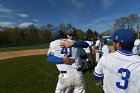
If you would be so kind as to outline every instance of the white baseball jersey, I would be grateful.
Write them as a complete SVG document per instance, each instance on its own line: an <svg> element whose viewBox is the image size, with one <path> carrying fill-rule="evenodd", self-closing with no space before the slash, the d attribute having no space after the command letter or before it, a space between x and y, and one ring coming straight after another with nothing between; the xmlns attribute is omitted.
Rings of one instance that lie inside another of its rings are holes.
<svg viewBox="0 0 140 93"><path fill-rule="evenodd" d="M55 93L71 93L69 92L76 93L85 93L85 82L83 74L81 70L80 70L82 65L80 56L80 52L82 48L71 47L69 48L62 48L60 47L60 43L64 41L60 39L58 40L54 40L56 41L51 42L50 47L48 53L49 56L50 54L56 56L63 59L64 55L68 55L76 60L75 61L73 64L57 64L57 67L60 72L59 76L58 77L58 82L56 88ZM54 60L57 60L55 57ZM63 72L65 73L62 73Z"/></svg>
<svg viewBox="0 0 140 93"><path fill-rule="evenodd" d="M140 43L137 47L137 51L139 56L140 56Z"/></svg>
<svg viewBox="0 0 140 93"><path fill-rule="evenodd" d="M88 57L86 60L87 61L92 61L92 55L91 57L92 51L93 47L92 49L93 42L89 41L84 41L87 42L89 45L89 47L85 48L83 48L85 51ZM84 61L84 60L83 59L83 61Z"/></svg>
<svg viewBox="0 0 140 93"><path fill-rule="evenodd" d="M110 48L106 45L105 45L103 46L102 46L101 50L100 48L98 53L96 53L96 62L99 62L101 56L105 55L111 52Z"/></svg>
<svg viewBox="0 0 140 93"><path fill-rule="evenodd" d="M104 45L101 50L103 54L101 55L104 55L110 53L110 48L106 45Z"/></svg>
<svg viewBox="0 0 140 93"><path fill-rule="evenodd" d="M103 88L105 92L106 93L140 93L140 57L137 55L133 55L133 53L129 51L123 50L117 50L116 52L112 53L111 53L107 55L102 56L99 62L95 68L94 76L96 76L98 78L104 77L103 82Z"/></svg>
<svg viewBox="0 0 140 93"><path fill-rule="evenodd" d="M97 40L95 46L95 47L99 47L100 45L100 40Z"/></svg>
<svg viewBox="0 0 140 93"><path fill-rule="evenodd" d="M136 39L134 43L134 46L132 50L134 54L139 54L138 48L137 50L139 43L140 45L140 39Z"/></svg>
<svg viewBox="0 0 140 93"><path fill-rule="evenodd" d="M81 59L79 55L80 55L80 52L82 48L78 48L74 47L67 48L65 49L60 47L60 43L65 41L65 39L59 39L54 41L53 40L50 44L50 47L48 51L48 54L50 54L50 53L54 55L55 56L62 58L65 56L63 55L68 55L73 58L74 58L76 62L75 62L71 65L61 64L57 64L57 69L58 67L59 71L67 71L72 68L75 68L76 69L81 67L82 66Z"/></svg>
<svg viewBox="0 0 140 93"><path fill-rule="evenodd" d="M92 47L93 42L89 41L84 41L87 42L89 45L90 46L86 48L82 48L84 49L86 53L91 53Z"/></svg>

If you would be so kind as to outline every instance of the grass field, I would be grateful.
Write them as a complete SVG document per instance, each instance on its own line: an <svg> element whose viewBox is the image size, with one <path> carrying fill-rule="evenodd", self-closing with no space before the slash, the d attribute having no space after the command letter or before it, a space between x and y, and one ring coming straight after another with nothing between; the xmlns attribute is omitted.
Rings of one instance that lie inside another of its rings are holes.
<svg viewBox="0 0 140 93"><path fill-rule="evenodd" d="M0 52L3 52L14 51L27 50L41 49L45 49L49 47L49 45L42 45L38 46L24 46L10 47L0 48Z"/></svg>
<svg viewBox="0 0 140 93"><path fill-rule="evenodd" d="M19 57L11 59L5 60L0 61L0 93L54 93L57 81L58 72L56 66L53 64L46 62L46 55L39 55L41 56L37 56ZM87 72L85 75L86 81L86 93L102 93L102 91L101 87L94 85L98 82L92 79L92 73Z"/></svg>

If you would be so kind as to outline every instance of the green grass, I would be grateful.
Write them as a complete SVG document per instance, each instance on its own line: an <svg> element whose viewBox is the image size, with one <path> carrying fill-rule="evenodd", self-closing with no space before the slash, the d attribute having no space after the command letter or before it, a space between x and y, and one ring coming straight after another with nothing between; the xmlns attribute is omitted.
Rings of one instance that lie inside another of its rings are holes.
<svg viewBox="0 0 140 93"><path fill-rule="evenodd" d="M37 56L19 57L11 59L5 60L0 61L0 93L54 93L55 89L57 83L58 71L55 65L50 63L47 63L46 60L46 55L39 55L41 56ZM87 72L85 75L86 83L86 93L102 93L102 89L94 84L97 83L97 81L94 81L92 78L92 73Z"/></svg>
<svg viewBox="0 0 140 93"><path fill-rule="evenodd" d="M44 49L50 47L48 46L44 46L46 45L42 46L44 45L40 46L22 46L14 47L10 47L0 48L0 52L3 52L14 51L27 50L40 49Z"/></svg>

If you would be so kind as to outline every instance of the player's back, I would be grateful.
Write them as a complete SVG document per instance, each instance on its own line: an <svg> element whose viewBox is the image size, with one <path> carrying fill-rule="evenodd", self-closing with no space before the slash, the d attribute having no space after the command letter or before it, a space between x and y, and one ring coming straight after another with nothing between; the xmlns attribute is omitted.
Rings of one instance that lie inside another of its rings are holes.
<svg viewBox="0 0 140 93"><path fill-rule="evenodd" d="M50 44L49 51L48 49L48 54L51 53L56 56L59 57L63 58L64 57L64 53L62 56L61 52L62 48L60 46L60 42L61 44L64 40L65 42L65 39L59 39L52 41Z"/></svg>
<svg viewBox="0 0 140 93"><path fill-rule="evenodd" d="M140 90L139 92L135 92L137 91L139 87L137 86L139 86L137 82L140 82L140 57L136 55L130 54L131 55L127 55L121 52L122 51L117 51L117 52L106 55L102 57L100 61L102 62L101 66L103 66L104 82L104 89L105 93L140 93Z"/></svg>
<svg viewBox="0 0 140 93"><path fill-rule="evenodd" d="M75 61L74 63L70 65L62 64L57 64L58 69L61 71L62 70L67 70L72 68L70 67L74 68L72 67L77 68L81 67L82 63L81 64L81 59L79 55L80 55L80 50L82 49L75 47L65 48L61 48L60 45L60 43L64 42L69 39L57 39L59 40L52 41L50 44L49 52L47 53L51 53L55 56L62 58L65 56L63 55L66 55L70 57L75 59L76 63Z"/></svg>

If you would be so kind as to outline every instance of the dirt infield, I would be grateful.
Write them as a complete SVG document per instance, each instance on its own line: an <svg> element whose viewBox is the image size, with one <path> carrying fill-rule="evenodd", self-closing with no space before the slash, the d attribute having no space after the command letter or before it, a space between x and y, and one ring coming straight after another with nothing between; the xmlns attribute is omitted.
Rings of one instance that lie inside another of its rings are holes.
<svg viewBox="0 0 140 93"><path fill-rule="evenodd" d="M34 50L26 50L18 51L4 52L0 52L0 60L2 60L16 57L25 56L36 55L40 55L47 54L48 49L36 49ZM111 51L114 52L113 46L110 46Z"/></svg>
<svg viewBox="0 0 140 93"><path fill-rule="evenodd" d="M0 52L0 60L2 60L16 57L25 56L36 55L40 55L47 54L48 49L36 49L34 50L26 50L18 51L4 52Z"/></svg>

